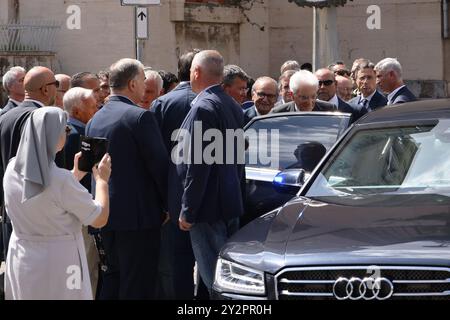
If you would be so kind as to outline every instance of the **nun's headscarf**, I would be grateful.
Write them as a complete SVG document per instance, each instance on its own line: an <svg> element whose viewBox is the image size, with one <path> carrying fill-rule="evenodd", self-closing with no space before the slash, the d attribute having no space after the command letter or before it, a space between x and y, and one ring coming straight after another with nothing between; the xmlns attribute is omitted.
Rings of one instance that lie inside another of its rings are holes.
<svg viewBox="0 0 450 320"><path fill-rule="evenodd" d="M22 202L23 202L43 192L50 182L50 177L49 173L51 165L54 161L56 153L56 147L61 135L65 132L65 128L67 121L67 113L61 109L56 107L43 107L32 112L26 123L21 136L21 140L19 145L14 169L23 176L23 189Z"/></svg>

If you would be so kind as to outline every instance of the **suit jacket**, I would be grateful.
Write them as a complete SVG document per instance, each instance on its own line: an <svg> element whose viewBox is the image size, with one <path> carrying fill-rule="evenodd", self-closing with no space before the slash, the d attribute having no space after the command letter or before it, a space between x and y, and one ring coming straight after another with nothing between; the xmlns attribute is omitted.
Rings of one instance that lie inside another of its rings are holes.
<svg viewBox="0 0 450 320"><path fill-rule="evenodd" d="M416 101L417 97L409 90L407 86L405 86L398 91L396 93L393 97L389 99L388 104L389 105L399 104L409 102Z"/></svg>
<svg viewBox="0 0 450 320"><path fill-rule="evenodd" d="M86 132L88 136L108 138L109 142L108 151L112 157L113 168L109 184L110 200L110 214L108 224L101 230L123 230L132 231L160 227L164 213L167 207L167 178L168 156L156 121L152 113L136 106L131 100L122 96L111 96L102 109L97 112L87 125Z"/></svg>
<svg viewBox="0 0 450 320"><path fill-rule="evenodd" d="M238 156L235 144L233 161L227 161L226 130L230 129L234 130L243 128L244 118L241 107L234 99L224 92L220 85L216 85L201 92L194 101L191 109L181 127L191 134L190 150L195 150L193 141L198 141L198 137L194 137L194 124L200 120L202 124L202 133L209 129L218 129L224 138L223 155L223 164L206 164L203 159L198 163L194 162L194 152L191 153L191 164L184 162L177 165L177 171L184 188L182 199L181 215L185 217L187 222L193 223L200 222L214 222L222 220L226 221L243 215L243 204L242 181L244 181L244 164L238 164L236 160ZM201 151L212 142L203 142Z"/></svg>
<svg viewBox="0 0 450 320"><path fill-rule="evenodd" d="M154 114L159 126L165 144L170 156L174 142L171 138L174 131L180 128L185 118L191 109L191 104L196 95L192 90L189 82L182 82L174 90L154 101L150 110ZM181 207L181 198L183 191L183 186L177 174L175 164L170 160L168 172L168 206L171 222L176 224L178 229L178 220Z"/></svg>
<svg viewBox="0 0 450 320"><path fill-rule="evenodd" d="M244 126L250 122L250 120L257 116L256 107L254 106L245 110L244 111Z"/></svg>
<svg viewBox="0 0 450 320"><path fill-rule="evenodd" d="M153 102L150 111L153 113L161 131L162 136L167 149L170 153L173 143L171 139L172 133L180 127L191 108L191 104L196 95L192 90L189 82L182 82L174 90L160 97Z"/></svg>
<svg viewBox="0 0 450 320"><path fill-rule="evenodd" d="M1 109L0 116L1 116L9 111L14 108L18 106L15 102L10 99L8 99L7 104Z"/></svg>
<svg viewBox="0 0 450 320"><path fill-rule="evenodd" d="M17 151L20 141L22 130L26 121L32 112L40 107L40 105L31 101L26 100L19 105L19 106L12 109L7 113L0 117L0 150L1 154L0 161L0 178L2 182L3 180L4 173L10 159L16 156ZM1 184L0 189L1 204L3 204L3 184Z"/></svg>
<svg viewBox="0 0 450 320"><path fill-rule="evenodd" d="M292 112L298 112L294 100L283 105L275 107L271 110L271 113ZM337 111L336 107L332 104L321 100L316 100L315 105L312 111Z"/></svg>
<svg viewBox="0 0 450 320"><path fill-rule="evenodd" d="M69 169L67 170L72 170L74 165L74 158L75 154L81 150L81 135L85 135L85 127L81 126L75 121L71 118L69 118L67 123L71 130L67 137L66 142L64 148L64 168ZM80 182L90 193L91 190L91 175L89 172Z"/></svg>
<svg viewBox="0 0 450 320"><path fill-rule="evenodd" d="M361 116L369 112L369 111L373 111L387 105L387 98L376 90L375 93L371 99L367 108L363 108L360 104L360 101L362 98L361 94L352 99L349 103L359 109L361 113Z"/></svg>

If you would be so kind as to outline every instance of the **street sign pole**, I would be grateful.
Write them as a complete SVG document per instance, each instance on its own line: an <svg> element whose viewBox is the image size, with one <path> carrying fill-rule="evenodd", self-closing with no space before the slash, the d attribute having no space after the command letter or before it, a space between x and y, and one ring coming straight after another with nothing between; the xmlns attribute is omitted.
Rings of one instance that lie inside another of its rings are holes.
<svg viewBox="0 0 450 320"><path fill-rule="evenodd" d="M145 7L135 7L135 27L136 49L136 59L142 62L143 60L144 44L143 40L147 40L149 38L148 29L149 24L148 23L148 9Z"/></svg>
<svg viewBox="0 0 450 320"><path fill-rule="evenodd" d="M121 6L134 6L135 10L134 9L135 26L134 30L135 36L135 49L136 59L142 62L143 61L144 45L144 40L149 40L149 19L148 6L156 5L160 5L160 0L121 0Z"/></svg>

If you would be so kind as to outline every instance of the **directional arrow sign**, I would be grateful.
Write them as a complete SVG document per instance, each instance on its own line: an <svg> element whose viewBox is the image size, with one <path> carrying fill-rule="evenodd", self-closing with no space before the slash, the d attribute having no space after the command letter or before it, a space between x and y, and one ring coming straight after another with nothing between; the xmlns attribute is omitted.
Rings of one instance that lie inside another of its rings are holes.
<svg viewBox="0 0 450 320"><path fill-rule="evenodd" d="M145 7L140 7L136 8L136 18L135 16L136 24L136 38L139 39L147 39L149 38L148 25L148 9Z"/></svg>
<svg viewBox="0 0 450 320"><path fill-rule="evenodd" d="M130 5L133 6L141 6L156 5L160 5L160 0L121 0L121 5L124 6Z"/></svg>

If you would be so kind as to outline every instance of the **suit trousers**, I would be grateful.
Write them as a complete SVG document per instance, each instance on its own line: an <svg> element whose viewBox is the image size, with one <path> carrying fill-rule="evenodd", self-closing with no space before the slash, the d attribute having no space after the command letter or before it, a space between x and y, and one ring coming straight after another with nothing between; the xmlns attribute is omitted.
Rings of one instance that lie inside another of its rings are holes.
<svg viewBox="0 0 450 320"><path fill-rule="evenodd" d="M155 228L151 229L126 231L100 231L106 256L106 264L107 268L103 275L102 285L98 296L100 300L146 300L155 298L157 273L160 249L160 228Z"/></svg>
<svg viewBox="0 0 450 320"><path fill-rule="evenodd" d="M99 261L100 263L99 257L94 241L93 237L88 232L88 227L83 226L82 231L85 247L87 259L89 270L89 274L91 283L92 291L94 298L96 295L97 287L99 275Z"/></svg>
<svg viewBox="0 0 450 320"><path fill-rule="evenodd" d="M194 297L194 278L193 276L195 260L190 240L189 233L184 231L180 230L178 225L172 222L168 222L161 228L161 248L158 275L158 287L157 298L165 300L192 300Z"/></svg>
<svg viewBox="0 0 450 320"><path fill-rule="evenodd" d="M231 235L233 235L239 228L239 218L234 218L227 221L220 220L220 221L208 223L208 222L195 223L190 230L190 235L192 246L197 263L200 275L210 294L211 295L212 286L214 281L215 268L220 251L223 246Z"/></svg>

